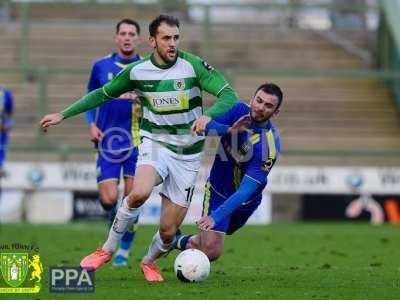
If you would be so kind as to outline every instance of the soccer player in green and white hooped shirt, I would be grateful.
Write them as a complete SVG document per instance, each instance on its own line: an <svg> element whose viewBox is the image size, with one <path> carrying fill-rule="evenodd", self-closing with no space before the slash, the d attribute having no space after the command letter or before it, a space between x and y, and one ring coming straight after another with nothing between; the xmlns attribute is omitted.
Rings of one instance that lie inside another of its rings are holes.
<svg viewBox="0 0 400 300"><path fill-rule="evenodd" d="M91 92L68 107L60 113L47 115L40 122L44 130L53 125L59 124L63 119L71 117L100 105L109 98L116 98L120 95L129 91L135 91L141 98L142 117L140 134L143 142L139 147L139 153L134 186L129 195L123 199L121 207L119 208L107 240L102 247L84 258L81 262L81 267L88 270L96 270L111 259L123 234L138 217L140 206L149 198L154 186L163 183L161 193L162 204L159 229L153 238L148 250L141 263L141 268L147 281L164 281L155 263L156 259L170 250L177 230L185 216L192 197L196 179L199 170L204 141L204 137L197 134L203 133L206 125L211 119L229 110L237 101L237 95L222 75L200 58L192 54L178 50L179 38L179 22L174 16L160 15L149 24L149 42L153 49L153 53L142 60L131 64L114 79L101 88ZM202 90L204 90L216 96L217 100L203 115L202 102Z"/></svg>

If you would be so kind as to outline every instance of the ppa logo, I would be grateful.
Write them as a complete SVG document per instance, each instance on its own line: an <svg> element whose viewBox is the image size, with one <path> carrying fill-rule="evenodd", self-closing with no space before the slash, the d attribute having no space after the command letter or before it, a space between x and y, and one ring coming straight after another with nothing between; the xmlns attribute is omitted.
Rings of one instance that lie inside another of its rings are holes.
<svg viewBox="0 0 400 300"><path fill-rule="evenodd" d="M95 288L95 277L94 272L89 272L79 267L50 267L49 290L54 293L87 293L94 292Z"/></svg>

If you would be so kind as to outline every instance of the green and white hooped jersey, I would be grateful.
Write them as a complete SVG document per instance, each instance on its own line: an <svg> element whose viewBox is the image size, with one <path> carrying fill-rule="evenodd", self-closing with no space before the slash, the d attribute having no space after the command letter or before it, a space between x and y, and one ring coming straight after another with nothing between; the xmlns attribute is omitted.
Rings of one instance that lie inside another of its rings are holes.
<svg viewBox="0 0 400 300"><path fill-rule="evenodd" d="M152 55L130 65L113 80L103 87L103 92L110 97L117 97L123 92L135 90L141 97L142 117L140 128L140 135L160 143L176 153L188 155L201 153L204 145L204 137L191 134L190 128L195 119L203 115L202 91L204 90L217 97L226 88L232 89L222 75L198 57L186 52L178 51L177 60L169 65L158 66Z"/></svg>

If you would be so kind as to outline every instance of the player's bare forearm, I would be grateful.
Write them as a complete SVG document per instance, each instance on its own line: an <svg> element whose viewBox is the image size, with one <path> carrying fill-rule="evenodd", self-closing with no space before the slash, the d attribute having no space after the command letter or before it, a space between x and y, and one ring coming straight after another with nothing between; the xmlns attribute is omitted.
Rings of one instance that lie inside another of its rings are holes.
<svg viewBox="0 0 400 300"><path fill-rule="evenodd" d="M50 126L53 126L58 124L61 123L64 118L64 116L60 113L57 113L53 114L49 114L43 117L41 121L40 120L40 125L42 129L42 130L46 132Z"/></svg>

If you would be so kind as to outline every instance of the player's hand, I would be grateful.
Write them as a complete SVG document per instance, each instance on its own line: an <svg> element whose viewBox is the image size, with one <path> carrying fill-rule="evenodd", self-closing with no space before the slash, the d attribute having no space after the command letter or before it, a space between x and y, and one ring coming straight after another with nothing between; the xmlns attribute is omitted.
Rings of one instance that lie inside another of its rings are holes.
<svg viewBox="0 0 400 300"><path fill-rule="evenodd" d="M205 131L205 128L207 124L211 119L210 117L204 115L195 120L191 127L191 131L196 134L199 135L203 135Z"/></svg>
<svg viewBox="0 0 400 300"><path fill-rule="evenodd" d="M251 118L249 114L247 114L238 119L229 129L229 133L234 134L238 134L236 133L247 131L247 132L251 132L251 129L250 131L249 127L251 123Z"/></svg>
<svg viewBox="0 0 400 300"><path fill-rule="evenodd" d="M198 228L203 231L208 231L212 229L214 227L215 223L212 217L208 216L203 216L197 223Z"/></svg>
<svg viewBox="0 0 400 300"><path fill-rule="evenodd" d="M91 141L95 143L100 141L103 136L103 132L97 127L95 123L91 123L90 126L90 137Z"/></svg>
<svg viewBox="0 0 400 300"><path fill-rule="evenodd" d="M40 125L43 131L46 132L49 127L61 123L64 118L64 116L60 113L57 113L53 114L49 114L44 116L40 122Z"/></svg>
<svg viewBox="0 0 400 300"><path fill-rule="evenodd" d="M121 95L120 95L119 99L126 99L131 101L136 104L141 104L141 101L139 95L134 91L129 91L131 92L127 92Z"/></svg>

